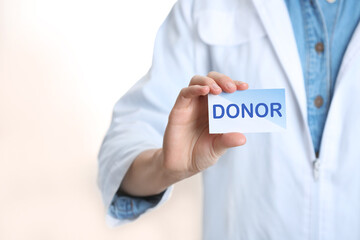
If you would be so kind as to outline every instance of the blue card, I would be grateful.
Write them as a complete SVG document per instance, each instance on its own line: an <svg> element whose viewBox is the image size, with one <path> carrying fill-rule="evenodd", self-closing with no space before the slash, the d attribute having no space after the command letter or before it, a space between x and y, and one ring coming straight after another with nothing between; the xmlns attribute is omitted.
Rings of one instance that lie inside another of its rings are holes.
<svg viewBox="0 0 360 240"><path fill-rule="evenodd" d="M248 89L250 90L238 91L231 93L222 93L218 95L208 94L208 101L209 123L209 132L212 134L220 133L237 132L247 133L254 132L278 132L286 129L286 114L285 93L285 89Z"/></svg>

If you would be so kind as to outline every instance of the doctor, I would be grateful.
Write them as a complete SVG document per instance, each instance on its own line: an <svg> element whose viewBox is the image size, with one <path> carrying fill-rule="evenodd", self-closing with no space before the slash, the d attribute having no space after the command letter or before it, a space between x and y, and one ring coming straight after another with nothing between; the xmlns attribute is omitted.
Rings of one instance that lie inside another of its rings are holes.
<svg viewBox="0 0 360 240"><path fill-rule="evenodd" d="M108 213L109 224L118 225L135 219L148 210L160 205L169 198L174 183L203 171L204 194L203 239L285 239L320 239L325 240L350 239L360 239L360 93L360 29L357 25L360 17L360 3L355 0L179 0L159 30L156 40L152 68L115 106L112 123L103 143L99 156L99 184ZM207 104L206 95L247 90L248 86L255 89L285 88L287 101L287 130L282 133L250 134L233 133L218 135L208 135Z"/></svg>

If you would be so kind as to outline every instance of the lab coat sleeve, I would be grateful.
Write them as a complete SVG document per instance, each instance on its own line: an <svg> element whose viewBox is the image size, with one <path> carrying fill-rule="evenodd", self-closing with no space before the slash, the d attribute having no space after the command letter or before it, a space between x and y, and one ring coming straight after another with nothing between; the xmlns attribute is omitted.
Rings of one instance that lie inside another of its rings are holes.
<svg viewBox="0 0 360 240"><path fill-rule="evenodd" d="M107 221L109 225L116 226L134 219L138 216L127 219L118 219L110 212L114 197L125 175L131 164L138 155L145 150L162 147L163 136L167 123L169 113L181 88L186 87L194 73L194 34L191 16L192 0L180 0L175 5L159 30L155 42L152 66L146 75L135 84L115 105L110 127L103 141L98 158L98 185L101 191L104 204L107 211ZM150 205L149 209L159 206L169 198L172 189L172 185L161 195L161 199ZM128 79L121 79L122 82Z"/></svg>

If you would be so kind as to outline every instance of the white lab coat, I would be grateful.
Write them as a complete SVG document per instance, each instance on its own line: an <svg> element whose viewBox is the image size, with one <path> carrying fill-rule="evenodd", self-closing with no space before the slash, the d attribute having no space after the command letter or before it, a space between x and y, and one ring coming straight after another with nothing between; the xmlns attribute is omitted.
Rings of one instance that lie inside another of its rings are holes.
<svg viewBox="0 0 360 240"><path fill-rule="evenodd" d="M162 138L167 122L167 117L181 88L186 87L194 74L204 75L213 70L223 73L236 80L248 82L251 88L285 88L287 105L287 131L280 133L246 134L247 142L244 146L231 149L213 166L203 172L204 193L203 230L204 239L260 239L289 240L320 239L325 240L360 239L360 97L360 27L357 28L345 54L337 80L332 101L323 135L319 159L314 163L316 159L307 122L306 96L302 71L292 27L285 4L282 0L179 0L158 32L155 45L153 64L148 74L135 85L115 106L112 123L99 153L99 185L107 208L128 168L136 156L145 149L162 147ZM169 187L159 205L170 196L172 187ZM116 225L125 222L112 219L112 223Z"/></svg>

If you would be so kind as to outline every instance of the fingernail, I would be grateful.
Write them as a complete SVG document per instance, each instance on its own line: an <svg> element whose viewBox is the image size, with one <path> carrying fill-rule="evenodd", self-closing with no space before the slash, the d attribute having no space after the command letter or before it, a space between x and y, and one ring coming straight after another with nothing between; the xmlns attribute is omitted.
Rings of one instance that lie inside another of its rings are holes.
<svg viewBox="0 0 360 240"><path fill-rule="evenodd" d="M228 89L232 89L236 86L232 83L228 82L227 84L226 82L226 86Z"/></svg>
<svg viewBox="0 0 360 240"><path fill-rule="evenodd" d="M241 83L240 86L245 88L249 86L248 85L247 83Z"/></svg>
<svg viewBox="0 0 360 240"><path fill-rule="evenodd" d="M212 88L216 90L220 89L220 88L217 84L213 83L212 86Z"/></svg>

